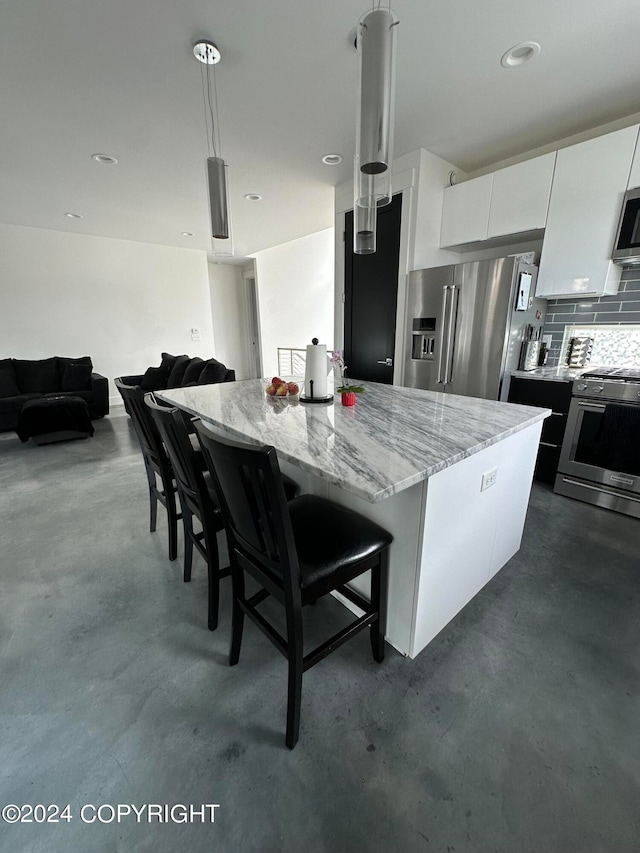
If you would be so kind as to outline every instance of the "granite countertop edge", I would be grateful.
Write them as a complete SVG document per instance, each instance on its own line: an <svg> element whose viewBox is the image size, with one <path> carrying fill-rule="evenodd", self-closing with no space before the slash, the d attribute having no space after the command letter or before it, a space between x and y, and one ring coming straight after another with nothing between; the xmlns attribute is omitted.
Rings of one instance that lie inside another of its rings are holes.
<svg viewBox="0 0 640 853"><path fill-rule="evenodd" d="M538 408L536 413L522 422L506 429L495 435L447 458L428 466L412 475L376 492L371 491L352 483L346 484L338 478L332 476L326 471L277 447L278 456L283 460L309 473L370 503L378 503L425 480L469 457L551 416L551 409ZM246 435L243 431L205 416L193 408L182 403L182 408L194 416L199 417L207 424L226 434L247 442L256 446L261 446L265 443ZM157 395L162 399L162 390ZM537 407L526 407L534 411Z"/></svg>

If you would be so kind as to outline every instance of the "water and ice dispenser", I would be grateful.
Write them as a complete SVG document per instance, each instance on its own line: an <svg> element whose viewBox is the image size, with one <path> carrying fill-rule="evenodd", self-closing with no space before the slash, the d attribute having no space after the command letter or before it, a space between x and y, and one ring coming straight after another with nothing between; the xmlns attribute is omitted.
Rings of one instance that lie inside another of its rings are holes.
<svg viewBox="0 0 640 853"><path fill-rule="evenodd" d="M412 359L417 360L434 360L435 344L436 320L435 316L430 318L413 318L412 325Z"/></svg>

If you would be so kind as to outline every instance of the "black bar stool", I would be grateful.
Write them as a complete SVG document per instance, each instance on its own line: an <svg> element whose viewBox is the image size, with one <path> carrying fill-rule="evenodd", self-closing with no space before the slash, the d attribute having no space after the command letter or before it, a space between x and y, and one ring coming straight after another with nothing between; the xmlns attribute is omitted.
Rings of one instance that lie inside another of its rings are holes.
<svg viewBox="0 0 640 853"><path fill-rule="evenodd" d="M196 428L206 462L216 487L227 533L233 586L233 608L230 665L238 664L245 613L250 617L288 660L288 694L286 744L292 750L298 740L303 673L364 628L369 627L374 660L383 661L387 605L388 549L393 537L372 521L337 504L319 497L304 494L287 503L275 449L268 446L256 447L215 436L196 420ZM365 613L305 656L303 649L302 608L336 589ZM256 608L270 595L284 606L286 618L286 639ZM370 569L371 573L371 602L344 585ZM245 571L260 584L261 589L249 598L245 598Z"/></svg>
<svg viewBox="0 0 640 853"><path fill-rule="evenodd" d="M172 467L157 428L144 402L144 393L139 386L127 386L119 377L113 381L123 399L125 407L131 418L140 445L148 481L150 508L150 532L156 531L158 501L164 506L167 512L169 555L170 560L175 560L177 556L177 522L180 517L176 507L176 489Z"/></svg>

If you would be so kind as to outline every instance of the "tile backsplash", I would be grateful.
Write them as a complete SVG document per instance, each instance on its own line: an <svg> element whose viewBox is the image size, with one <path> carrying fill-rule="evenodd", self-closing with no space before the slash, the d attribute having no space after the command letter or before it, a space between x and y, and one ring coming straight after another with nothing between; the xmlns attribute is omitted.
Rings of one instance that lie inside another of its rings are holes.
<svg viewBox="0 0 640 853"><path fill-rule="evenodd" d="M544 333L553 336L549 352L548 365L552 366L564 364L566 353L563 343L566 325L595 326L601 325L614 326L622 326L626 324L640 324L640 270L636 269L623 270L619 291L616 295L601 297L585 297L573 299L552 299L548 300Z"/></svg>

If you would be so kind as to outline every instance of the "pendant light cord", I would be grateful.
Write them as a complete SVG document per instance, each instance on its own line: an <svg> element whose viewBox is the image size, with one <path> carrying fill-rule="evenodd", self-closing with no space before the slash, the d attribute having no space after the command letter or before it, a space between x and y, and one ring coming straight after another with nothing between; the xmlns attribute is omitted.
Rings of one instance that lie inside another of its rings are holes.
<svg viewBox="0 0 640 853"><path fill-rule="evenodd" d="M205 115L205 132L207 140L208 152L209 156L217 157L220 149L220 139L217 98L217 89L214 68L214 83L212 92L210 73L210 66L203 63L201 67L201 76L203 99L203 103ZM216 129L218 138L218 144L216 147ZM214 118L214 100L215 102L215 121Z"/></svg>

